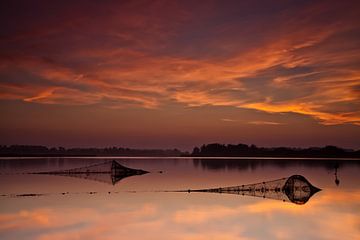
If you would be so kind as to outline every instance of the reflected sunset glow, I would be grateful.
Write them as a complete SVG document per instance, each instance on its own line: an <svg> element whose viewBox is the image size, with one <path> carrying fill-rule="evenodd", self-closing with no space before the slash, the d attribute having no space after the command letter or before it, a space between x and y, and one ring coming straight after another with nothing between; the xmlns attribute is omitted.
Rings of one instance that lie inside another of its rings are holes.
<svg viewBox="0 0 360 240"><path fill-rule="evenodd" d="M92 180L62 176L41 175L43 176L29 175L19 178L14 175L2 175L0 185L2 192L11 192L15 188L17 193L28 192L61 192L66 190L73 193L64 195L60 194L47 195L36 197L1 197L0 232L2 239L26 238L39 240L46 239L116 239L120 238L129 239L173 239L287 239L293 238L316 239L335 239L339 236L355 240L359 234L360 218L357 213L359 209L360 192L358 188L360 179L356 176L359 170L359 163L355 161L340 163L339 174L341 174L339 187L335 185L333 175L328 173L333 162L324 161L314 165L303 160L290 165L284 168L265 161L251 171L242 160L231 160L245 167L240 169L235 166L226 170L221 168L217 169L200 168L190 159L169 159L165 160L147 159L117 159L121 163L131 167L151 170L148 174L126 178L114 185L96 182ZM257 182L262 179L268 180L285 172L303 174L316 185L323 189L302 205L268 199L233 194L162 192L164 190L187 188L224 186ZM90 165L103 160L87 159L83 160L65 159L63 169L79 166L86 162ZM8 160L2 160L3 171L21 171L21 166ZM32 190L23 184L24 180L32 182ZM50 160L52 166L56 166L58 160ZM95 191L97 194L87 194L86 191ZM156 173L160 169L164 170L162 174ZM221 164L221 160L214 160ZM42 181L35 181L38 177Z"/></svg>

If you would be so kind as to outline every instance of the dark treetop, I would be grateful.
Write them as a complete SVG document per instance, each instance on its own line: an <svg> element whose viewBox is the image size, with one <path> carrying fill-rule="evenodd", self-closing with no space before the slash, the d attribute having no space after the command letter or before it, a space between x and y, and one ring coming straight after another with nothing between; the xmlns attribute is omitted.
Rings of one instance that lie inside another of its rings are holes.
<svg viewBox="0 0 360 240"><path fill-rule="evenodd" d="M195 147L191 154L175 149L169 149L165 150L159 149L134 149L118 147L96 148L69 148L57 147L50 148L43 146L17 145L5 146L7 145L0 146L0 156L6 157L7 156L92 156L164 156L173 157L181 156L198 157L303 157L316 158L323 157L330 158L328 157L360 158L360 150L344 149L334 146L302 148L276 147L266 148L253 145L239 144L236 145L228 144L211 143L213 144L205 144L200 147L201 148Z"/></svg>
<svg viewBox="0 0 360 240"><path fill-rule="evenodd" d="M266 148L253 145L240 144L236 145L228 144L228 145L216 143L211 144L203 145L199 148L196 146L190 156L203 157L214 157L218 156L241 157L339 157L360 158L360 150L355 151L350 149L344 149L334 146L333 146L302 148L276 147Z"/></svg>
<svg viewBox="0 0 360 240"><path fill-rule="evenodd" d="M160 150L162 149L134 149L117 147L97 148L69 148L67 149L62 147L54 148L56 147L50 148L43 146L19 145L13 145L9 146L0 146L0 156L179 156L184 153L176 149Z"/></svg>

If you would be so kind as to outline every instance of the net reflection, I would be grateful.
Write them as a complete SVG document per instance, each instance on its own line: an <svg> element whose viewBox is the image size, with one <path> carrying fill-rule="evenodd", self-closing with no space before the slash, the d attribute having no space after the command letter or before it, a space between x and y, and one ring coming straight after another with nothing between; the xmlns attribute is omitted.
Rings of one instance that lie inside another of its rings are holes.
<svg viewBox="0 0 360 240"><path fill-rule="evenodd" d="M234 194L265 198L279 200L286 202L290 202L301 205L306 203L315 193L322 189L315 187L304 177L300 175L292 175L292 176L275 180L258 183L243 185L227 187L213 188L206 189L188 190L183 190L179 192L198 192L221 193Z"/></svg>

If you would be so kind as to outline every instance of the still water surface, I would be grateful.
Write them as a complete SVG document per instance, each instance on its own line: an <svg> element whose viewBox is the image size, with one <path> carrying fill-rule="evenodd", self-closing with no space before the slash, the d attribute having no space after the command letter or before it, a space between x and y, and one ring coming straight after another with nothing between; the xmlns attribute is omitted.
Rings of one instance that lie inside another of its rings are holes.
<svg viewBox="0 0 360 240"><path fill-rule="evenodd" d="M190 239L350 239L360 239L360 161L345 160L253 159L202 159L180 158L25 158L0 159L0 239L53 239ZM313 185L323 190L316 193L304 204L296 204L292 202L241 195L198 192L166 192L175 190L214 188L256 183L290 176L295 174L303 176ZM45 174L22 174L28 173L64 170L96 164L113 159L127 167L146 170L148 174L123 178L114 185L101 179L92 179Z"/></svg>

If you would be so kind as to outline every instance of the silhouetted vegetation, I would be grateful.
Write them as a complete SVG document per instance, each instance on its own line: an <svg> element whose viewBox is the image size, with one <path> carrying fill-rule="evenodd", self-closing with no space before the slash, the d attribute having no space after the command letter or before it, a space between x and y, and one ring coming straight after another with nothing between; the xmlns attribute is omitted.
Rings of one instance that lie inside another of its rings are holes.
<svg viewBox="0 0 360 240"><path fill-rule="evenodd" d="M360 158L360 150L344 149L334 146L302 148L276 147L270 148L258 147L254 145L239 144L235 145L231 144L225 144L213 143L194 148L191 154L175 149L161 150L163 149L134 149L118 147L96 148L69 148L57 147L49 148L45 146L19 145L14 145L8 146L4 145L0 145L0 156L83 156L156 156L160 157L162 156L175 157L179 156L200 157L305 157L312 158L329 157Z"/></svg>
<svg viewBox="0 0 360 240"><path fill-rule="evenodd" d="M14 145L8 146L0 146L0 156L179 156L185 154L177 149L162 150L160 149L134 149L117 147L101 148L69 148L67 149L62 147L54 148L56 147L50 148L43 146L19 145Z"/></svg>
<svg viewBox="0 0 360 240"><path fill-rule="evenodd" d="M237 145L227 144L229 145L215 143L211 144L203 145L199 148L195 147L191 155L191 156L202 157L316 157L352 157L356 158L360 157L360 150L355 151L350 149L344 149L334 146L333 146L302 148L276 147L270 148L258 147L254 145L239 144Z"/></svg>

